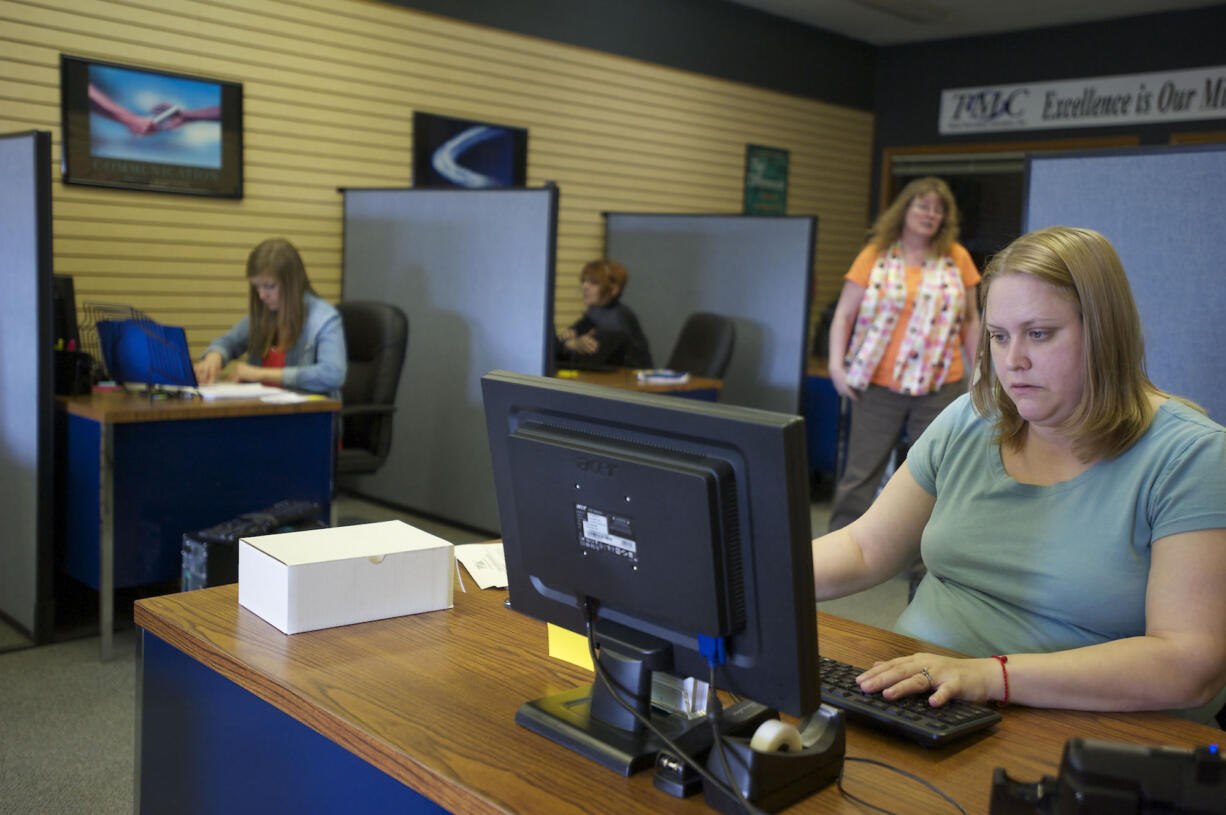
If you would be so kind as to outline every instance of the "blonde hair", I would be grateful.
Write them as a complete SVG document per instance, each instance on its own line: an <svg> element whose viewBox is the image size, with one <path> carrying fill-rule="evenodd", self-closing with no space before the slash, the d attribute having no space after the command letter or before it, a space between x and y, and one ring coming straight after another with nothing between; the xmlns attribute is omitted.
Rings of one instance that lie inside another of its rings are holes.
<svg viewBox="0 0 1226 815"><path fill-rule="evenodd" d="M618 288L619 295L624 292L628 281L628 272L622 264L614 260L608 259L599 259L587 263L580 272L580 282L591 280L599 286L600 296L602 300L609 297L614 287Z"/></svg>
<svg viewBox="0 0 1226 815"><path fill-rule="evenodd" d="M249 288L249 354L262 358L276 344L285 349L291 348L298 338L304 326L306 314L305 294L313 290L307 277L302 259L293 245L283 238L272 238L262 242L251 251L247 260L246 275L248 280L263 275L276 279L280 286L279 307L275 313L263 303L254 287Z"/></svg>
<svg viewBox="0 0 1226 815"><path fill-rule="evenodd" d="M1106 238L1092 230L1055 225L1023 235L993 257L980 284L985 316L995 279L1022 273L1052 286L1079 308L1083 334L1082 347L1083 393L1065 428L1073 443L1074 452L1085 462L1118 456L1134 444L1148 428L1154 412L1149 395L1164 395L1147 377L1139 315L1120 258ZM990 353L988 327L984 320L978 340L978 373L970 395L979 415L996 417L997 443L1017 449L1023 444L1027 425L995 375Z"/></svg>
<svg viewBox="0 0 1226 815"><path fill-rule="evenodd" d="M935 192L941 200L945 211L940 227L929 243L933 255L939 257L946 255L957 240L960 232L959 213L952 191L942 179L934 177L923 177L911 181L903 189L888 208L879 214L869 232L868 241L880 251L886 249L901 238L907 211L915 198Z"/></svg>

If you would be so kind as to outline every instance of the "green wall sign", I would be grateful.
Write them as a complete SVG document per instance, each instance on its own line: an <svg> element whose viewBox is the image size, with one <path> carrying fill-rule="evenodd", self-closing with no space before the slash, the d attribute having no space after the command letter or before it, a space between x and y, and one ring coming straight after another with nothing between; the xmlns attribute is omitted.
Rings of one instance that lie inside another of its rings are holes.
<svg viewBox="0 0 1226 815"><path fill-rule="evenodd" d="M789 154L787 150L747 144L745 170L744 213L748 215L786 215L787 182Z"/></svg>

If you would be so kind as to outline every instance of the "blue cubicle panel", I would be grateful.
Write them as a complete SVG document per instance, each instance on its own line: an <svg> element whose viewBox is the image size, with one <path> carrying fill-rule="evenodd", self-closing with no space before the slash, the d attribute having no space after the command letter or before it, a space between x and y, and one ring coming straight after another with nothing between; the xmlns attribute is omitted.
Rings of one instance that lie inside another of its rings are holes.
<svg viewBox="0 0 1226 815"><path fill-rule="evenodd" d="M635 311L647 337L656 365L665 365L685 319L691 312L712 312L732 318L736 327L736 344L719 399L723 402L794 414L800 412L806 358L812 273L817 227L816 217L781 217L608 213L606 217L606 255L626 265L630 278L622 300Z"/></svg>
<svg viewBox="0 0 1226 815"><path fill-rule="evenodd" d="M806 424L807 456L810 472L820 474L832 480L837 475L839 426L840 420L840 399L828 376L809 374L806 378L803 404Z"/></svg>
<svg viewBox="0 0 1226 815"><path fill-rule="evenodd" d="M398 396L390 457L376 474L346 477L341 486L364 495L480 530L497 532L499 524L479 381L482 375L496 369L544 376L551 348L554 250L556 240L557 190L551 186L533 189L394 189L345 191L343 299L380 299L400 306L408 316L409 342Z"/></svg>
<svg viewBox="0 0 1226 815"><path fill-rule="evenodd" d="M1226 146L1197 146L1050 154L1028 158L1024 226L1027 231L1054 224L1090 228L1102 233L1119 252L1139 309L1146 341L1148 374L1158 387L1200 403L1217 422L1226 424L1226 356L1221 351L1221 326L1226 317L1226 288L1223 284L1221 239L1226 218Z"/></svg>
<svg viewBox="0 0 1226 815"><path fill-rule="evenodd" d="M0 540L0 614L38 641L50 633L51 617L50 593L52 560L52 385L50 133L30 132L0 136L0 248L0 401L0 517L5 525Z"/></svg>

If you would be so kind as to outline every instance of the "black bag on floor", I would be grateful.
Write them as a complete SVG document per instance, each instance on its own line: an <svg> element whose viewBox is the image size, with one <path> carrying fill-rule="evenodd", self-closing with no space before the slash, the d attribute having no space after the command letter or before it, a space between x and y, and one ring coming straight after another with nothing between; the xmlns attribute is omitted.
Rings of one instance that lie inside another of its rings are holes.
<svg viewBox="0 0 1226 815"><path fill-rule="evenodd" d="M319 519L321 505L316 502L297 500L285 500L257 512L247 513L204 530L184 534L181 550L181 590L186 591L238 582L238 543L242 538L275 533L323 528L328 525Z"/></svg>

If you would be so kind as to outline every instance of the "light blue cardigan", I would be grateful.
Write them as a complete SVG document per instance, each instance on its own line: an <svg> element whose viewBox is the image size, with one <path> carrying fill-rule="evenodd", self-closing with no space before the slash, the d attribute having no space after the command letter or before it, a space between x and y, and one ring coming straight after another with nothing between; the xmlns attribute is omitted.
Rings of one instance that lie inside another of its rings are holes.
<svg viewBox="0 0 1226 815"><path fill-rule="evenodd" d="M286 351L286 362L283 372L283 385L289 388L328 395L339 399L347 368L347 354L341 318L335 307L310 292L305 295L306 319L302 332L293 347ZM247 351L249 344L249 316L244 316L234 327L211 343L204 355L216 351L221 355L223 365ZM248 354L247 363L259 366L262 359Z"/></svg>

